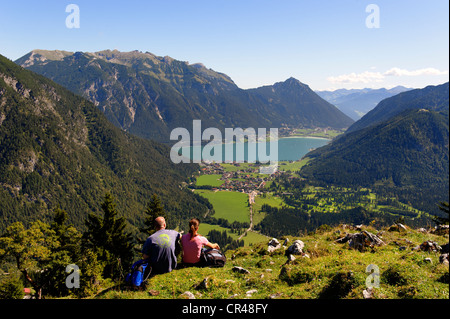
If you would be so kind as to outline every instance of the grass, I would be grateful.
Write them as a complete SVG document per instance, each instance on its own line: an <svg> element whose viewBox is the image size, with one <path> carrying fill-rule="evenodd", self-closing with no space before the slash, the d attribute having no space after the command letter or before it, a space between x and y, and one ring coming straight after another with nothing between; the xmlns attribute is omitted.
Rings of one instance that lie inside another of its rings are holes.
<svg viewBox="0 0 450 319"><path fill-rule="evenodd" d="M217 187L221 186L224 182L225 181L219 179L222 177L220 174L211 174L209 175L202 175L197 177L197 180L196 185L199 186L204 186L208 185L210 186Z"/></svg>
<svg viewBox="0 0 450 319"><path fill-rule="evenodd" d="M334 241L348 232L354 233L358 231L337 227L324 231L320 231L298 238L288 236L290 244L296 239L302 240L305 244L304 252L308 253L309 259L297 255L295 260L287 263L284 247L271 253L267 252L268 238L265 242L227 252L227 262L224 268L199 268L177 269L168 274L160 275L151 279L147 288L139 292L117 289L101 294L97 298L120 299L164 299L183 298L184 291L189 291L195 295L196 299L226 299L231 298L242 299L246 298L255 299L277 298L282 299L315 299L322 298L363 299L363 292L366 288L366 279L371 275L365 270L369 264L378 266L380 283L378 288L374 288L374 299L449 299L448 266L439 263L439 253L419 251L410 249L426 240L436 241L441 245L448 241L448 235L442 236L421 233L414 230L402 232L390 232L385 227L382 238L386 245L362 252L348 248L348 244L339 244ZM239 266L249 270L250 274L242 274L231 271L234 266ZM368 226L363 228L375 234L379 231ZM407 246L402 251L396 243ZM431 263L424 262L424 258L431 258ZM257 290L250 295L246 295L249 290ZM206 286L198 286L203 281L207 282ZM285 236L278 240L283 243Z"/></svg>
<svg viewBox="0 0 450 319"><path fill-rule="evenodd" d="M253 205L253 222L255 225L262 221L264 218L266 214L265 213L260 211L263 205L265 204L269 205L273 207L280 207L284 203L282 199L269 193L264 194L266 197L261 196L257 196L255 199L255 203Z"/></svg>
<svg viewBox="0 0 450 319"><path fill-rule="evenodd" d="M213 206L215 211L214 217L218 219L223 218L231 222L235 221L242 222L250 222L249 214L248 199L248 195L243 193L231 191L219 191L215 192L210 190L194 190L199 194L209 200Z"/></svg>
<svg viewBox="0 0 450 319"><path fill-rule="evenodd" d="M293 171L291 172L299 171L302 167L308 163L310 159L308 158L304 158L306 159L301 159L303 160L288 162L290 161L281 161L277 164L279 165L278 169L281 171Z"/></svg>

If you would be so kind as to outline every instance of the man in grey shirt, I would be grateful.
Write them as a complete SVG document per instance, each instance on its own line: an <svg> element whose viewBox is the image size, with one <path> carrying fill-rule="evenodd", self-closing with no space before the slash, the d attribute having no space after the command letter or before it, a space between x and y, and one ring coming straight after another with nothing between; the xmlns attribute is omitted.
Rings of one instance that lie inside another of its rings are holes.
<svg viewBox="0 0 450 319"><path fill-rule="evenodd" d="M142 250L143 258L149 260L149 266L152 266L151 274L161 274L170 272L177 267L177 254L180 248L179 245L181 234L174 230L166 230L166 223L164 217L157 217L155 220L155 226L156 232L147 238Z"/></svg>

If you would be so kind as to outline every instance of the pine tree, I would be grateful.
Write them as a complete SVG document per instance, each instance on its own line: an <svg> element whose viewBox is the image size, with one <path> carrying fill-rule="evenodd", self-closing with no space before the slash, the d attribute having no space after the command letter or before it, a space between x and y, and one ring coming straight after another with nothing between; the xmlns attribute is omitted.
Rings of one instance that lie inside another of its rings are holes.
<svg viewBox="0 0 450 319"><path fill-rule="evenodd" d="M88 248L92 248L97 252L99 261L104 262L105 267L103 273L105 277L113 278L119 274L119 267L128 268L133 259L133 250L132 235L125 231L126 225L126 220L122 216L119 219L114 198L111 194L107 193L101 206L103 211L103 216L99 216L93 213L89 214L86 223L88 229L84 236Z"/></svg>
<svg viewBox="0 0 450 319"><path fill-rule="evenodd" d="M153 194L151 199L147 204L147 206L145 212L146 218L144 222L145 227L140 228L140 231L146 235L147 237L155 232L154 225L154 221L157 217L161 216L167 219L167 216L164 208L159 197L155 194Z"/></svg>
<svg viewBox="0 0 450 319"><path fill-rule="evenodd" d="M449 214L450 216L449 209L449 203L447 202L441 202L438 206L439 209L447 215L446 217L438 216L434 216L433 221L435 221L438 225L445 224L449 225Z"/></svg>

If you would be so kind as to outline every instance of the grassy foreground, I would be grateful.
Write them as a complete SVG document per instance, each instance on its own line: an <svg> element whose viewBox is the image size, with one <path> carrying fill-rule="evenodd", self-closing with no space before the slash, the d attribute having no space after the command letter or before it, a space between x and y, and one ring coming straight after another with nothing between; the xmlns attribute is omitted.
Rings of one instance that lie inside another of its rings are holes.
<svg viewBox="0 0 450 319"><path fill-rule="evenodd" d="M348 244L335 243L336 239L343 237L347 233L356 233L360 230L350 230L341 226L332 229L320 230L300 238L287 237L289 241L288 246L298 238L305 243L304 251L310 258L295 255L295 260L288 262L285 253L286 246L271 253L267 252L267 242L226 252L228 260L225 268L197 268L177 269L170 273L153 277L144 291L134 291L116 288L99 294L96 298L119 299L168 299L187 298L184 293L189 291L198 299L264 299L268 298L287 299L299 298L304 299L331 298L360 299L364 298L363 292L366 288L366 278L379 276L379 288L374 288L373 299L449 299L449 266L439 262L439 253L411 249L428 240L434 241L441 245L448 243L448 234L439 236L410 229L403 231L375 230L371 227L361 228L374 234L383 231L382 240L387 244L362 252L349 248ZM379 274L371 274L365 271L371 263L379 268ZM235 265L249 270L247 274L238 273L231 270ZM285 237L277 239L283 244Z"/></svg>

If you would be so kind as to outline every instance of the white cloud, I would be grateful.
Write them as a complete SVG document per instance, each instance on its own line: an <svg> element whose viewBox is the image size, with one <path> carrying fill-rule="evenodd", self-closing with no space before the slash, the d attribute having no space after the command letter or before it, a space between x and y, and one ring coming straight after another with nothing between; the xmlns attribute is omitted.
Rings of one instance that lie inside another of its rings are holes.
<svg viewBox="0 0 450 319"><path fill-rule="evenodd" d="M411 76L432 75L444 75L448 74L448 71L441 71L437 69L433 68L425 68L412 71L407 70L394 67L384 73L385 76Z"/></svg>
<svg viewBox="0 0 450 319"><path fill-rule="evenodd" d="M328 81L334 83L361 83L382 82L386 76L412 76L435 75L447 75L449 70L443 71L433 68L426 68L410 71L405 69L401 69L397 67L394 67L383 73L367 71L360 73L353 73L336 76L332 76L327 78Z"/></svg>
<svg viewBox="0 0 450 319"><path fill-rule="evenodd" d="M365 72L357 74L356 73L352 73L343 75L341 75L334 77L328 77L327 80L333 83L361 83L380 82L384 79L384 75L379 72L373 72L365 71Z"/></svg>

